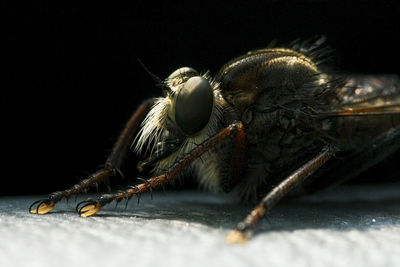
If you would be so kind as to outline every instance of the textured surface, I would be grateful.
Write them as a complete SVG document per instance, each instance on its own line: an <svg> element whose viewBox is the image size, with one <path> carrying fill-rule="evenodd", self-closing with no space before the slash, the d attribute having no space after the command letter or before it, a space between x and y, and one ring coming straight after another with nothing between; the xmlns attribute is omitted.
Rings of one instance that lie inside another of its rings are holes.
<svg viewBox="0 0 400 267"><path fill-rule="evenodd" d="M224 238L236 224L247 213L251 206L237 203L228 197L220 197L201 192L178 192L156 193L152 201L148 195L143 196L138 207L133 199L125 211L123 202L116 210L113 206L104 208L99 214L94 217L84 219L77 216L74 211L74 203L67 204L63 202L49 215L41 216L28 214L27 206L38 197L0 197L0 266L29 266L34 267L61 266L155 266L155 264L168 266L240 266L400 266L400 184L381 186L344 186L304 198L279 204L260 225L257 235L244 246L225 245Z"/></svg>

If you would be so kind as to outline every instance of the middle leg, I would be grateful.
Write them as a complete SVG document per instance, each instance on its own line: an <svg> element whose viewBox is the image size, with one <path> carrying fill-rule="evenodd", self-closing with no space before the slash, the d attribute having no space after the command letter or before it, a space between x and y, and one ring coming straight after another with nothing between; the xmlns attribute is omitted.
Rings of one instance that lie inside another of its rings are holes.
<svg viewBox="0 0 400 267"><path fill-rule="evenodd" d="M294 188L301 183L308 177L322 166L335 154L332 148L328 146L323 149L319 154L301 167L289 176L278 185L270 191L242 222L240 222L235 230L227 236L226 241L228 243L245 243L251 234L253 229L256 224L264 215L268 211L279 202L279 200L292 190Z"/></svg>

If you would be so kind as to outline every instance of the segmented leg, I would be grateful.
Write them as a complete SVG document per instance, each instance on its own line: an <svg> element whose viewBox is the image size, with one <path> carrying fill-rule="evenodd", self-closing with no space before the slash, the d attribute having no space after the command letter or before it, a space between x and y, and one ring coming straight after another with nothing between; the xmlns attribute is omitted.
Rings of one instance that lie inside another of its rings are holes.
<svg viewBox="0 0 400 267"><path fill-rule="evenodd" d="M308 177L326 163L334 154L333 150L329 147L325 147L317 156L305 164L289 176L267 194L262 200L243 221L239 223L234 231L227 236L226 241L228 243L245 243L250 236L254 227L261 217L275 205L284 196L295 187L301 183Z"/></svg>
<svg viewBox="0 0 400 267"><path fill-rule="evenodd" d="M77 184L68 189L51 193L47 198L36 201L29 207L30 213L41 214L45 214L52 210L57 202L64 198L68 199L72 196L86 191L91 187L96 187L104 181L120 172L119 168L120 168L126 155L132 141L136 135L141 124L153 104L153 100L150 99L141 104L131 117L119 137L106 161L104 168L88 176L88 178L83 180Z"/></svg>
<svg viewBox="0 0 400 267"><path fill-rule="evenodd" d="M108 194L100 196L100 197L83 201L78 204L77 209L80 216L87 217L96 213L105 205L116 200L118 202L124 199L130 199L132 196L140 194L146 191L170 181L180 173L187 166L215 145L225 139L239 132L243 131L243 124L240 122L235 122L230 125L212 137L200 144L194 149L176 162L163 174L149 179L145 182L134 187L131 187L124 191L119 192L115 194Z"/></svg>

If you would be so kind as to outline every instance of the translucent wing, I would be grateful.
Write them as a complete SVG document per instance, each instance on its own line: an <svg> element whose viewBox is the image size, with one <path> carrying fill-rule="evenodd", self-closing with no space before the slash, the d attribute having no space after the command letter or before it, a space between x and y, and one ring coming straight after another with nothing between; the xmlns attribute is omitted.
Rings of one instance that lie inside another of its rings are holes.
<svg viewBox="0 0 400 267"><path fill-rule="evenodd" d="M357 116L372 116L393 115L400 114L400 78L396 75L384 75L372 76L358 75L347 79L346 85L337 90L336 98L333 110L319 113L318 116L323 118L330 117Z"/></svg>
<svg viewBox="0 0 400 267"><path fill-rule="evenodd" d="M325 126L324 134L327 142L338 148L337 159L333 160L322 170L315 175L314 179L303 185L302 191L311 192L316 191L328 186L340 183L363 172L400 148L400 78L395 75L380 75L374 76L357 75L348 78L345 86L338 88L330 110L316 114Z"/></svg>
<svg viewBox="0 0 400 267"><path fill-rule="evenodd" d="M324 133L342 150L349 150L356 151L367 150L376 145L376 140L380 140L395 130L400 129L400 80L398 76L394 75L384 75L372 76L358 75L347 79L345 85L337 89L334 95L326 109L316 114L317 118L323 121L326 127Z"/></svg>

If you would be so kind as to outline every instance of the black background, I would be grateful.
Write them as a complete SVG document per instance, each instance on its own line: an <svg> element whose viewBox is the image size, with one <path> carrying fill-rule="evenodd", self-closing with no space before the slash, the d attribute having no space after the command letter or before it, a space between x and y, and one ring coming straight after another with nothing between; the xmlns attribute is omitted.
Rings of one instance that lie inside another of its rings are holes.
<svg viewBox="0 0 400 267"><path fill-rule="evenodd" d="M4 45L1 54L1 65L7 69L2 71L1 128L3 135L1 147L3 153L0 195L40 194L62 189L85 177L85 172L93 172L103 163L119 132L135 108L144 99L161 93L137 62L139 57L154 74L164 77L180 66L191 66L201 71L211 70L214 75L220 66L232 58L252 49L262 48L275 39L286 43L298 38L306 39L318 35L326 35L328 44L335 50L335 66L348 72L375 73L398 73L399 58L400 8L394 1L323 1L260 1L236 3L225 1L204 2L200 1L178 3L174 1L130 1L128 5L117 4L111 1L106 4L97 2L91 4L81 1L77 4L33 1L3 3L1 40ZM395 172L399 153L371 171L368 177L397 176Z"/></svg>

